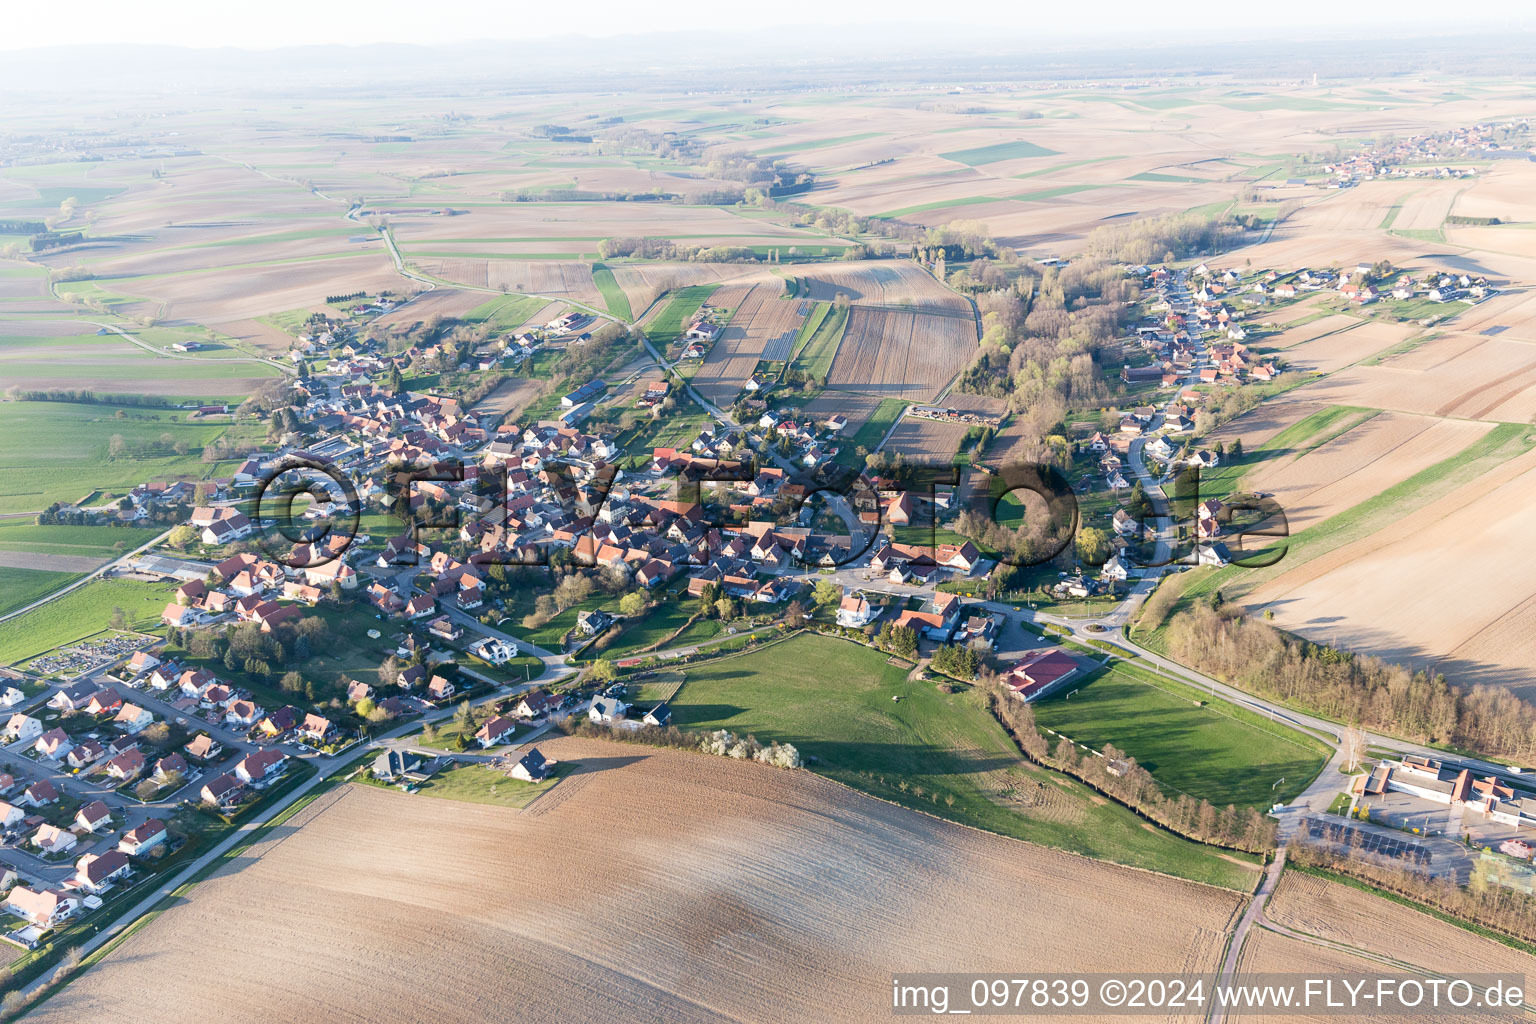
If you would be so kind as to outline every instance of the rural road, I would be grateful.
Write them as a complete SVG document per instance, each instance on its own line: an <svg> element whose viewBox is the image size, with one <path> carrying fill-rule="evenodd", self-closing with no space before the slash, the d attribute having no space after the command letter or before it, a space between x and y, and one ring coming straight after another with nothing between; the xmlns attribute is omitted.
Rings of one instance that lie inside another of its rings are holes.
<svg viewBox="0 0 1536 1024"><path fill-rule="evenodd" d="M96 569L78 580L34 602L0 617L0 623L20 615L60 597L81 586L98 578L113 568L118 567L141 554L148 549L160 543L169 536L171 529L167 529L145 544Z"/></svg>

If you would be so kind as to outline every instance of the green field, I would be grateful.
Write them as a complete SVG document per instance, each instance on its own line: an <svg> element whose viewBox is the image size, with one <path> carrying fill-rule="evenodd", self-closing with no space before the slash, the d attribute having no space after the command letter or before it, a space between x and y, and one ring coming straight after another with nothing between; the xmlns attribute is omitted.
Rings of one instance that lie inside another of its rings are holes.
<svg viewBox="0 0 1536 1024"><path fill-rule="evenodd" d="M538 796L554 787L563 773L564 766L557 767L552 777L540 783L533 783L511 778L492 768L473 764L442 772L420 785L418 791L421 795L465 802L524 808Z"/></svg>
<svg viewBox="0 0 1536 1024"><path fill-rule="evenodd" d="M974 690L943 694L931 682L908 682L908 669L889 664L883 654L846 641L805 634L755 652L687 668L687 680L673 700L674 723L688 729L726 729L768 741L793 742L815 772L884 799L1009 836L1242 890L1252 888L1254 871L1200 845L1147 826L1132 812L1096 797L1078 783L1026 763Z"/></svg>
<svg viewBox="0 0 1536 1024"><path fill-rule="evenodd" d="M617 658L629 655L662 641L683 628L697 610L697 601L669 597L639 620L626 625L618 640L599 654L604 658ZM709 640L720 634L723 628L718 619L701 619L689 626L668 646L685 646Z"/></svg>
<svg viewBox="0 0 1536 1024"><path fill-rule="evenodd" d="M633 315L627 295L617 283L612 270L599 262L592 266L592 275L594 283L603 298L608 312L626 321L633 321Z"/></svg>
<svg viewBox="0 0 1536 1024"><path fill-rule="evenodd" d="M128 628L151 631L158 627L160 614L175 588L168 584L119 579L104 579L94 581L40 607L0 624L0 664L12 664L109 628L114 608L121 607L126 614Z"/></svg>
<svg viewBox="0 0 1536 1024"><path fill-rule="evenodd" d="M718 287L714 285L698 285L683 288L674 292L666 305L646 326L646 334L657 348L664 352L667 346L675 342L681 335L686 325Z"/></svg>
<svg viewBox="0 0 1536 1024"><path fill-rule="evenodd" d="M756 151L758 156L769 156L810 151L879 137L887 133L881 132L866 132L802 142L786 143Z"/></svg>
<svg viewBox="0 0 1536 1024"><path fill-rule="evenodd" d="M817 381L826 381L845 329L848 313L847 308L836 308L830 303L818 302L803 324L795 345L790 368L806 373Z"/></svg>
<svg viewBox="0 0 1536 1024"><path fill-rule="evenodd" d="M857 450L861 446L872 453L909 403L901 399L883 399L871 416L841 447L836 460L840 464L857 469L863 469L865 464L863 456L858 455Z"/></svg>
<svg viewBox="0 0 1536 1024"><path fill-rule="evenodd" d="M1323 743L1261 716L1138 667L1120 661L1078 689L1035 704L1036 722L1097 750L1110 743L1132 756L1155 777L1170 795L1187 794L1220 807L1230 804L1265 809L1275 802L1286 802L1305 789L1327 760Z"/></svg>
<svg viewBox="0 0 1536 1024"><path fill-rule="evenodd" d="M25 389L109 389L130 393L175 395L207 401L241 400L254 389L253 382L278 377L280 372L268 365L244 360L245 353L224 346L193 358L175 358L145 350L115 334L100 336L93 334L41 337L11 336L0 340L0 378ZM192 335L177 335L167 331L144 342L165 345L181 339L205 340Z"/></svg>
<svg viewBox="0 0 1536 1024"><path fill-rule="evenodd" d="M8 614L33 602L59 589L80 578L81 573L58 572L0 566L0 615Z"/></svg>
<svg viewBox="0 0 1536 1024"><path fill-rule="evenodd" d="M39 511L53 502L75 502L95 488L121 494L146 480L199 479L212 475L216 467L200 460L201 448L230 430L229 424L186 423L183 412L167 409L122 407L104 403L0 402L0 436L6 439L0 453L0 475L6 482L0 490L0 512ZM179 455L160 447L162 435L168 435L172 446L179 441L187 443L188 454ZM122 435L126 447L123 456L112 458L109 448L112 436Z"/></svg>
<svg viewBox="0 0 1536 1024"><path fill-rule="evenodd" d="M139 527L36 525L29 520L0 520L0 550L44 554L71 555L109 559L120 556L152 540L159 530Z"/></svg>
<svg viewBox="0 0 1536 1024"><path fill-rule="evenodd" d="M521 326L548 304L546 300L530 296L511 294L492 299L465 314L461 319L484 325L492 331L513 331Z"/></svg>
<svg viewBox="0 0 1536 1024"><path fill-rule="evenodd" d="M942 158L971 166L977 166L1001 161L1055 155L1060 155L1057 151L1051 150L1026 141L1019 140L962 150L940 153Z"/></svg>

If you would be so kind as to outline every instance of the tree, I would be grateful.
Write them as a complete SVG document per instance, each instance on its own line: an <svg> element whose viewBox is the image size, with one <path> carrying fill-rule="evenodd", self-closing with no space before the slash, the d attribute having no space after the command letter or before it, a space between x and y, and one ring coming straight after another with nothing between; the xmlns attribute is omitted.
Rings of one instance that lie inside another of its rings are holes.
<svg viewBox="0 0 1536 1024"><path fill-rule="evenodd" d="M1237 461L1241 459L1243 455L1243 450L1241 438L1234 439L1228 453L1228 457L1230 461Z"/></svg>
<svg viewBox="0 0 1536 1024"><path fill-rule="evenodd" d="M172 529L167 539L168 544L179 550L184 550L199 537L199 532L193 527L186 524L181 524Z"/></svg>
<svg viewBox="0 0 1536 1024"><path fill-rule="evenodd" d="M623 615L632 617L640 614L645 609L647 602L645 595L637 590L623 596L618 603L619 610Z"/></svg>
<svg viewBox="0 0 1536 1024"><path fill-rule="evenodd" d="M390 372L387 385L392 394L399 394L404 391L403 379L398 366L393 366Z"/></svg>
<svg viewBox="0 0 1536 1024"><path fill-rule="evenodd" d="M122 434L114 433L109 440L109 456L114 459L123 457L126 454L127 448L126 442Z"/></svg>
<svg viewBox="0 0 1536 1024"><path fill-rule="evenodd" d="M722 597L715 603L715 609L716 613L720 619L728 621L736 616L736 606L734 601L727 597Z"/></svg>
<svg viewBox="0 0 1536 1024"><path fill-rule="evenodd" d="M1082 527L1078 533L1076 541L1078 558L1091 565L1101 565L1108 559L1110 551L1110 543L1108 535L1104 530L1094 527Z"/></svg>
<svg viewBox="0 0 1536 1024"><path fill-rule="evenodd" d="M813 602L819 608L823 608L841 601L843 594L843 588L831 579L821 579L816 585L813 592Z"/></svg>
<svg viewBox="0 0 1536 1024"><path fill-rule="evenodd" d="M616 677L616 671L612 662L605 659L599 659L591 663L588 672L588 678L600 685L610 684Z"/></svg>
<svg viewBox="0 0 1536 1024"><path fill-rule="evenodd" d="M111 628L118 630L123 630L127 628L128 622L126 612L119 606L115 606L112 611L110 621Z"/></svg>
<svg viewBox="0 0 1536 1024"><path fill-rule="evenodd" d="M357 702L354 709L356 714L360 717L367 719L372 715L375 710L377 705L371 697L364 697Z"/></svg>
<svg viewBox="0 0 1536 1024"><path fill-rule="evenodd" d="M1367 741L1365 731L1358 726L1349 726L1343 731L1341 749L1345 765L1345 772L1351 772L1356 771L1367 749Z"/></svg>
<svg viewBox="0 0 1536 1024"><path fill-rule="evenodd" d="M305 688L305 681L301 673L295 670L290 670L281 677L279 685L283 691L291 693L303 692Z"/></svg>

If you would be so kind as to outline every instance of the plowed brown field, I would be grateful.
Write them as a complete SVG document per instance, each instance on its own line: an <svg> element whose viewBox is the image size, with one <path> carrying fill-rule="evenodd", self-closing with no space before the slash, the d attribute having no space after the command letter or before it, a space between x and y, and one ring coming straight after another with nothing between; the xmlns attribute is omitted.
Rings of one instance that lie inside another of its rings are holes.
<svg viewBox="0 0 1536 1024"><path fill-rule="evenodd" d="M561 1021L836 1022L888 1020L891 973L905 970L1213 971L1242 898L1230 892L1067 855L956 826L864 797L815 776L687 753L560 739L541 745L553 757L579 763L579 770L521 811L349 786L327 795L197 888L38 1009L36 1021L129 1020L279 1024L388 1019L404 1022ZM1065 928L1079 935L1117 935L1115 942L1033 942ZM1135 920L1157 922L1156 929L1127 928Z"/></svg>

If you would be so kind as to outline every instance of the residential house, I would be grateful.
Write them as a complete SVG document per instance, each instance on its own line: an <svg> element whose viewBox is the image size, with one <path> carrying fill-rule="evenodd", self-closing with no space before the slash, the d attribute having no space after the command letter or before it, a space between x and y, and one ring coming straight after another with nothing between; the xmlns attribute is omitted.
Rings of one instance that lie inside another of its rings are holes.
<svg viewBox="0 0 1536 1024"><path fill-rule="evenodd" d="M28 785L17 802L30 807L37 808L43 807L58 801L60 795L57 788L51 780L43 779Z"/></svg>
<svg viewBox="0 0 1536 1024"><path fill-rule="evenodd" d="M73 879L76 890L92 893L99 893L109 889L113 881L128 874L132 866L127 856L116 849L100 854L86 854L76 861L76 873Z"/></svg>
<svg viewBox="0 0 1536 1024"><path fill-rule="evenodd" d="M625 718L628 708L623 702L611 697L598 697L593 700L589 709L588 716L591 721L607 724L620 721Z"/></svg>
<svg viewBox="0 0 1536 1024"><path fill-rule="evenodd" d="M248 755L237 764L233 773L239 781L246 784L260 784L282 773L284 765L288 758L286 754L274 749L256 751Z"/></svg>
<svg viewBox="0 0 1536 1024"><path fill-rule="evenodd" d="M130 781L137 778L144 770L147 762L145 756L138 748L134 747L127 750L108 761L106 767L107 774L120 781Z"/></svg>
<svg viewBox="0 0 1536 1024"><path fill-rule="evenodd" d="M233 775L226 773L211 780L200 789L200 797L204 803L218 807L229 807L238 802L243 787L239 779Z"/></svg>
<svg viewBox="0 0 1536 1024"><path fill-rule="evenodd" d="M19 885L13 888L7 898L6 909L16 915L41 928L50 928L66 920L78 910L80 903L76 896L59 889L35 890Z"/></svg>
<svg viewBox="0 0 1536 1024"><path fill-rule="evenodd" d="M111 823L111 810L103 801L97 800L85 805L78 811L74 819L75 824L81 829L88 832L94 832Z"/></svg>
<svg viewBox="0 0 1536 1024"><path fill-rule="evenodd" d="M66 756L66 762L72 769L82 769L92 764L105 754L105 748L101 742L91 739L86 739L74 746Z"/></svg>
<svg viewBox="0 0 1536 1024"><path fill-rule="evenodd" d="M186 754L195 761L205 762L217 758L222 752L222 746L208 734L202 733L195 737L183 747Z"/></svg>
<svg viewBox="0 0 1536 1024"><path fill-rule="evenodd" d="M307 713L297 730L298 735L313 743L318 744L324 743L334 735L336 731L334 724L327 718L313 713Z"/></svg>
<svg viewBox="0 0 1536 1024"><path fill-rule="evenodd" d="M33 747L39 755L48 760L59 760L66 756L73 747L73 743L65 732L60 728L54 728L43 734L37 739Z"/></svg>
<svg viewBox="0 0 1536 1024"><path fill-rule="evenodd" d="M880 606L874 605L862 593L844 594L840 602L836 620L839 626L854 628L862 627L877 618L881 610Z"/></svg>
<svg viewBox="0 0 1536 1024"><path fill-rule="evenodd" d="M126 703L121 706L114 720L114 724L126 734L135 735L141 732L155 721L154 714L146 709L130 703Z"/></svg>
<svg viewBox="0 0 1536 1024"><path fill-rule="evenodd" d="M511 771L512 777L529 782L539 782L548 777L555 762L547 761L537 748L533 748L518 761Z"/></svg>
<svg viewBox="0 0 1536 1024"><path fill-rule="evenodd" d="M482 749L498 745L509 740L516 729L516 721L510 717L498 715L483 724L473 736Z"/></svg>
<svg viewBox="0 0 1536 1024"><path fill-rule="evenodd" d="M30 741L35 740L43 734L43 727L41 721L23 713L15 713L8 720L5 729L5 736L8 741Z"/></svg>
<svg viewBox="0 0 1536 1024"><path fill-rule="evenodd" d="M45 856L55 856L64 854L75 847L79 841L73 833L50 824L42 824L31 837L31 844Z"/></svg>
<svg viewBox="0 0 1536 1024"><path fill-rule="evenodd" d="M165 843L168 838L167 825L163 820L152 818L124 833L116 849L130 856L142 856Z"/></svg>

